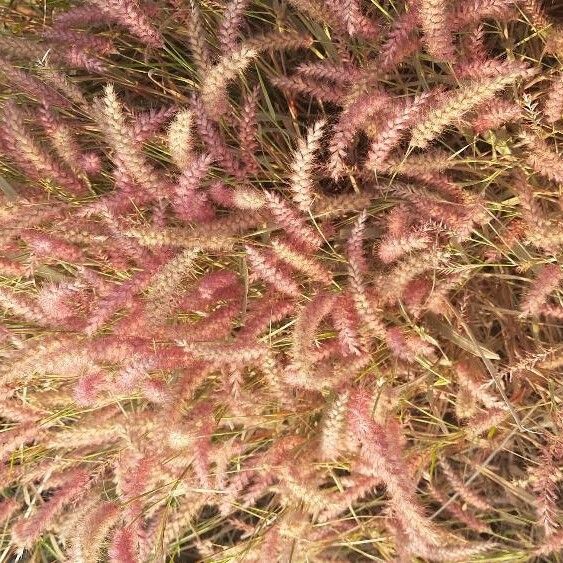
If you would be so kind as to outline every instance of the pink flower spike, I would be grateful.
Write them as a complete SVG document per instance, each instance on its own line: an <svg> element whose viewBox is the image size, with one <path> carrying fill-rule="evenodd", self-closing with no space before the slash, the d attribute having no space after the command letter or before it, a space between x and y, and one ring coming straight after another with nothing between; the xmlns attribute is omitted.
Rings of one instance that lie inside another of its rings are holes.
<svg viewBox="0 0 563 563"><path fill-rule="evenodd" d="M117 529L114 533L108 553L110 563L138 563L137 550L137 542L134 537L132 529L123 527Z"/></svg>

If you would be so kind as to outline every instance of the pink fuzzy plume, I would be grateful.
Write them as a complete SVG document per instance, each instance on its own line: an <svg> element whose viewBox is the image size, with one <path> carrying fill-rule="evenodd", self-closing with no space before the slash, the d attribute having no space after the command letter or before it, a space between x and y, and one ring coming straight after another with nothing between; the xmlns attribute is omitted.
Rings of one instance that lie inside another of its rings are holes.
<svg viewBox="0 0 563 563"><path fill-rule="evenodd" d="M202 155L193 162L181 175L175 188L175 195L173 199L174 210L180 218L186 221L206 222L212 219L215 215L214 209L210 202L206 192L200 189L202 181L207 172L212 161L210 155Z"/></svg>
<svg viewBox="0 0 563 563"><path fill-rule="evenodd" d="M549 146L547 142L542 139L538 136L523 132L522 136L526 144L526 159L529 165L537 172L543 176L555 182L563 183L563 160L559 154Z"/></svg>
<svg viewBox="0 0 563 563"><path fill-rule="evenodd" d="M422 230L415 230L405 233L400 236L387 235L381 242L378 249L378 257L385 263L391 263L397 260L406 254L406 253L427 248L431 242L430 236Z"/></svg>
<svg viewBox="0 0 563 563"><path fill-rule="evenodd" d="M269 78L271 83L275 86L286 93L286 95L294 95L311 96L323 101L337 104L341 103L345 95L345 91L341 87L330 85L312 78L297 75L287 76L281 75Z"/></svg>
<svg viewBox="0 0 563 563"><path fill-rule="evenodd" d="M70 104L61 94L40 80L30 73L22 70L12 65L7 61L0 57L0 71L5 81L11 87L23 92L36 99L49 104L60 107L66 107Z"/></svg>
<svg viewBox="0 0 563 563"><path fill-rule="evenodd" d="M98 174L100 171L102 166L101 159L99 155L93 152L89 152L81 155L80 160L78 164L87 174L94 175Z"/></svg>
<svg viewBox="0 0 563 563"><path fill-rule="evenodd" d="M451 24L454 29L462 27L476 24L486 19L495 19L505 21L519 14L514 9L515 0L466 0L455 5L451 15Z"/></svg>
<svg viewBox="0 0 563 563"><path fill-rule="evenodd" d="M430 96L430 92L425 92L399 106L395 114L378 133L377 136L373 142L367 159L366 166L371 169L377 170L386 168L385 164L388 156L395 147L400 141L403 134L413 123L421 111Z"/></svg>
<svg viewBox="0 0 563 563"><path fill-rule="evenodd" d="M134 35L149 46L157 48L162 48L164 44L161 34L155 29L144 11L137 0L90 0L92 4L96 5L105 15L118 22L130 31Z"/></svg>
<svg viewBox="0 0 563 563"><path fill-rule="evenodd" d="M240 28L243 22L244 14L250 0L230 0L225 10L218 32L220 46L223 54L228 54L236 50L239 38L239 34Z"/></svg>
<svg viewBox="0 0 563 563"><path fill-rule="evenodd" d="M51 320L37 304L34 300L30 299L27 295L18 293L9 287L4 288L0 287L0 307L8 311L12 314L16 316L24 319L28 322L46 326L51 325Z"/></svg>
<svg viewBox="0 0 563 563"><path fill-rule="evenodd" d="M485 33L483 25L481 24L475 27L462 41L463 55L463 59L467 61L478 62L486 61L489 57L485 45Z"/></svg>
<svg viewBox="0 0 563 563"><path fill-rule="evenodd" d="M57 261L63 261L71 263L79 263L84 260L84 256L81 250L76 246L49 234L44 233L40 231L26 230L19 235L26 243L37 258L42 259L51 259Z"/></svg>
<svg viewBox="0 0 563 563"><path fill-rule="evenodd" d="M440 60L452 60L455 56L452 44L452 38L449 19L448 8L448 2L445 0L420 0L419 5L419 17L424 34L425 41L429 53L434 57Z"/></svg>
<svg viewBox="0 0 563 563"><path fill-rule="evenodd" d="M92 51L100 55L110 54L115 52L115 47L111 39L100 35L96 35L84 32L80 32L54 27L43 33L45 39L65 45L73 44Z"/></svg>
<svg viewBox="0 0 563 563"><path fill-rule="evenodd" d="M275 255L280 260L295 270L307 276L313 281L327 286L331 284L333 276L332 272L326 268L317 260L308 256L299 249L296 245L282 239L274 239L271 244Z"/></svg>
<svg viewBox="0 0 563 563"><path fill-rule="evenodd" d="M236 177L242 177L242 168L237 158L230 147L225 142L224 137L221 133L217 125L209 116L202 101L199 97L194 97L192 101L193 114L196 127L201 138L205 146L213 161L217 161L226 171Z"/></svg>
<svg viewBox="0 0 563 563"><path fill-rule="evenodd" d="M361 353L361 345L358 331L359 327L359 320L357 316L352 298L347 294L342 294L339 297L331 313L336 328L338 332L338 337L343 353L347 355L354 355L359 356Z"/></svg>
<svg viewBox="0 0 563 563"><path fill-rule="evenodd" d="M270 252L258 250L250 246L245 246L246 253L255 276L261 278L269 284L274 289L292 297L297 297L301 293L299 287L283 266Z"/></svg>
<svg viewBox="0 0 563 563"><path fill-rule="evenodd" d="M400 442L396 442L398 432L392 428L387 428L374 420L371 413L372 409L372 402L369 394L362 390L357 390L351 395L347 405L347 419L352 431L362 445L362 457L371 475L379 477L385 483L391 503L397 517L406 531L412 553L429 546L438 545L439 541L438 536L431 522L424 516L422 508L415 495L415 485L405 469L405 461L402 455Z"/></svg>
<svg viewBox="0 0 563 563"><path fill-rule="evenodd" d="M363 280L364 275L368 270L367 262L364 254L363 247L365 224L367 218L367 214L364 210L360 215L357 220L347 242L347 253L349 265L350 291L357 313L372 335L378 338L385 338L386 331L383 323L376 311L372 302L368 297Z"/></svg>
<svg viewBox="0 0 563 563"><path fill-rule="evenodd" d="M387 328L387 344L394 355L398 358L408 362L414 362L417 356L421 356L433 358L435 354L434 349L431 345L424 341L418 336L411 334L406 334L398 327Z"/></svg>
<svg viewBox="0 0 563 563"><path fill-rule="evenodd" d="M359 97L347 106L343 111L333 129L333 134L329 145L330 157L328 165L331 174L335 179L341 176L346 169L345 160L348 150L358 131L368 120L385 106L389 101L389 96L381 90L376 90Z"/></svg>
<svg viewBox="0 0 563 563"><path fill-rule="evenodd" d="M172 116L175 112L177 108L173 107L164 107L157 109L151 109L145 112L136 115L132 124L132 134L135 140L140 143L144 142L151 138L154 134L155 136L161 128Z"/></svg>
<svg viewBox="0 0 563 563"><path fill-rule="evenodd" d="M42 179L50 178L74 195L84 194L85 187L76 176L62 166L47 153L42 146L38 144L32 136L24 123L24 114L13 101L7 101L3 107L3 123L0 132L0 138L8 152L21 167L34 178Z"/></svg>
<svg viewBox="0 0 563 563"><path fill-rule="evenodd" d="M289 204L279 196L273 193L264 193L266 200L268 209L274 220L280 227L286 231L286 235L298 244L304 251L311 252L315 251L323 244L323 240L319 233L314 230L306 224L302 216Z"/></svg>
<svg viewBox="0 0 563 563"><path fill-rule="evenodd" d="M525 294L520 307L523 313L527 315L532 315L539 314L548 296L557 288L563 277L563 273L558 265L554 264L550 264L542 267L538 272L534 281L529 289Z"/></svg>
<svg viewBox="0 0 563 563"><path fill-rule="evenodd" d="M58 489L50 499L46 502L29 518L20 517L12 527L12 537L16 544L22 547L31 547L36 540L46 531L47 531L55 518L65 507L84 491L90 481L90 476L86 471L80 470L76 470L67 474L64 484Z"/></svg>
<svg viewBox="0 0 563 563"><path fill-rule="evenodd" d="M241 152L241 157L244 165L249 173L256 173L259 167L256 157L256 153L258 149L258 142L257 138L258 130L258 120L257 116L259 88L255 88L246 96L242 110L239 128L239 137Z"/></svg>
<svg viewBox="0 0 563 563"><path fill-rule="evenodd" d="M544 111L545 116L548 123L554 123L563 118L563 72L560 72L554 79L551 84L548 91L547 98L545 102Z"/></svg>
<svg viewBox="0 0 563 563"><path fill-rule="evenodd" d="M519 120L522 116L522 111L520 107L513 102L502 99L495 99L475 109L476 116L469 121L476 133L481 134L489 130L496 129L509 122Z"/></svg>
<svg viewBox="0 0 563 563"><path fill-rule="evenodd" d="M285 298L279 298L275 297L271 294L266 294L262 300L255 305L246 318L244 325L239 332L240 339L251 339L258 336L264 331L270 328L275 323L280 321L291 314L295 308L295 304L292 300Z"/></svg>
<svg viewBox="0 0 563 563"><path fill-rule="evenodd" d="M84 5L75 7L65 12L58 14L53 20L53 27L64 30L68 30L69 28L82 26L83 27L108 23L111 19L110 14L105 14L102 10L95 6Z"/></svg>
<svg viewBox="0 0 563 563"><path fill-rule="evenodd" d="M112 292L100 299L94 313L88 318L88 322L84 330L89 335L93 334L120 308L127 304L133 295L147 287L151 280L154 272L149 270L137 273L132 279L116 287Z"/></svg>
<svg viewBox="0 0 563 563"><path fill-rule="evenodd" d="M20 509L20 504L13 499L5 499L0 504L0 525L5 524L13 515L16 512Z"/></svg>
<svg viewBox="0 0 563 563"><path fill-rule="evenodd" d="M90 55L82 46L72 45L71 47L64 49L59 49L58 56L66 62L69 66L80 69L83 69L91 73L95 73L102 74L108 69L100 60Z"/></svg>
<svg viewBox="0 0 563 563"><path fill-rule="evenodd" d="M358 0L326 0L327 7L334 12L335 16L343 21L347 31L350 36L359 35L367 39L377 37L379 26L371 20L367 18L362 14Z"/></svg>
<svg viewBox="0 0 563 563"><path fill-rule="evenodd" d="M110 563L136 563L139 561L137 555L137 541L134 536L132 529L123 527L118 529L114 532L108 553Z"/></svg>
<svg viewBox="0 0 563 563"><path fill-rule="evenodd" d="M37 303L46 315L54 321L64 322L77 314L85 304L84 296L80 291L82 288L79 284L66 282L45 284L38 293L37 299Z"/></svg>
<svg viewBox="0 0 563 563"><path fill-rule="evenodd" d="M214 202L224 207L245 210L254 211L262 208L265 204L265 199L262 194L252 187L243 186L235 188L231 188L219 183L214 183L208 191L209 195ZM247 165L247 170L249 170Z"/></svg>
<svg viewBox="0 0 563 563"><path fill-rule="evenodd" d="M100 371L91 371L81 376L78 380L74 389L73 394L74 399L78 405L83 407L90 406L95 404L101 391L106 387L106 377L104 373Z"/></svg>
<svg viewBox="0 0 563 563"><path fill-rule="evenodd" d="M377 68L384 72L389 70L420 48L422 43L417 33L418 13L415 9L403 14L394 20L393 24L386 40L382 45L379 52Z"/></svg>
<svg viewBox="0 0 563 563"><path fill-rule="evenodd" d="M207 274L198 281L197 292L201 298L208 302L214 300L239 297L242 288L240 284L239 279L235 273L228 271L216 271Z"/></svg>
<svg viewBox="0 0 563 563"><path fill-rule="evenodd" d="M321 80L330 81L339 84L348 84L357 80L364 76L364 71L350 64L340 64L332 63L325 60L321 62L305 62L300 64L297 68L297 73L302 76Z"/></svg>
<svg viewBox="0 0 563 563"><path fill-rule="evenodd" d="M292 172L290 180L290 186L295 204L303 213L308 213L312 204L313 198L313 177L314 159L315 153L319 148L320 141L323 133L325 123L322 119L308 129L306 139L299 139L298 147L293 156L292 168Z"/></svg>

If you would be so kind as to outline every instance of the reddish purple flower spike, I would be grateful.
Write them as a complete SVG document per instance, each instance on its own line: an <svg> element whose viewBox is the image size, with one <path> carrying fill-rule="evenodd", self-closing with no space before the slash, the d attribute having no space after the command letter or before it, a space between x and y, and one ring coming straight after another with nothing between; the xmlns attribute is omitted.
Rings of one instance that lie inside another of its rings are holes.
<svg viewBox="0 0 563 563"><path fill-rule="evenodd" d="M137 548L133 530L130 528L118 528L114 533L108 553L110 563L137 563L138 559L136 555Z"/></svg>
<svg viewBox="0 0 563 563"><path fill-rule="evenodd" d="M379 68L383 71L389 70L413 53L421 46L421 41L416 32L417 22L417 10L414 8L398 17L394 20L386 40L381 46L378 57Z"/></svg>
<svg viewBox="0 0 563 563"><path fill-rule="evenodd" d="M552 10L536 0L409 0L383 3L354 0L289 0L285 2L238 0L92 0L69 10L9 10L0 43L0 69L5 85L0 103L0 394L0 471L5 499L0 503L6 557L29 559L49 550L67 561L143 562L186 557L199 560L298 561L374 559L465 561L497 557L490 533L512 539L500 549L505 557L550 557L561 545L557 479L563 455L560 392L562 296L560 93L561 28ZM513 519L495 518L510 496ZM499 468L504 479L488 479Z"/></svg>
<svg viewBox="0 0 563 563"><path fill-rule="evenodd" d="M481 134L488 130L492 130L497 129L508 123L517 121L522 118L522 111L519 106L507 100L498 99L475 109L476 116L470 120L475 132Z"/></svg>
<svg viewBox="0 0 563 563"><path fill-rule="evenodd" d="M235 50L239 41L240 28L243 22L244 13L249 4L249 0L230 0L225 10L218 33L221 47L223 53L227 54Z"/></svg>
<svg viewBox="0 0 563 563"><path fill-rule="evenodd" d="M99 8L95 6L84 5L72 8L55 16L53 20L53 26L56 32L62 31L63 33L70 28L75 27L83 27L103 24L111 21L111 17Z"/></svg>
<svg viewBox="0 0 563 563"><path fill-rule="evenodd" d="M279 261L271 253L258 250L248 246L245 249L252 268L258 278L262 278L275 289L289 296L295 297L300 294L300 290L297 284Z"/></svg>
<svg viewBox="0 0 563 563"><path fill-rule="evenodd" d="M70 104L60 93L31 74L14 66L2 58L0 58L0 70L8 84L37 100L58 107L66 107Z"/></svg>
<svg viewBox="0 0 563 563"><path fill-rule="evenodd" d="M409 100L403 105L399 104L394 116L378 134L376 138L373 142L366 163L367 167L373 169L377 172L378 169L385 170L387 157L399 142L405 131L414 124L415 120L421 115L425 105L430 99L430 93L424 93L416 96L413 100Z"/></svg>
<svg viewBox="0 0 563 563"><path fill-rule="evenodd" d="M71 44L93 52L101 56L113 53L115 53L115 47L110 38L78 31L65 30L55 27L45 32L43 36L48 40L62 44L62 46Z"/></svg>
<svg viewBox="0 0 563 563"><path fill-rule="evenodd" d="M444 0L420 0L418 3L418 16L424 35L424 40L429 53L434 57L440 60L453 60L455 56L452 43L452 35L450 25L450 16L448 8L449 3Z"/></svg>
<svg viewBox="0 0 563 563"><path fill-rule="evenodd" d="M149 46L157 48L162 48L164 44L162 36L153 26L146 14L141 7L138 0L90 0L91 3L101 10L104 15L121 24L142 41Z"/></svg>
<svg viewBox="0 0 563 563"><path fill-rule="evenodd" d="M343 0L341 3L337 0L326 0L327 7L334 12L336 17L342 19L346 28L347 32L351 37L357 35L367 39L373 39L377 37L379 29L378 24L363 15L359 4L357 0Z"/></svg>
<svg viewBox="0 0 563 563"><path fill-rule="evenodd" d="M258 132L258 115L257 117L259 89L256 87L246 97L242 112L239 130L240 145L243 163L249 173L256 173L259 168L257 157L257 153L259 145L257 138Z"/></svg>
<svg viewBox="0 0 563 563"><path fill-rule="evenodd" d="M388 96L382 91L378 89L368 95L360 96L345 108L333 129L333 134L331 139L329 148L331 155L329 166L330 171L334 178L338 178L342 173L345 168L344 162L348 148L358 131L371 117L382 109L389 100Z"/></svg>
<svg viewBox="0 0 563 563"><path fill-rule="evenodd" d="M521 304L521 309L524 313L529 315L538 314L541 310L541 308L547 298L558 286L563 278L563 273L560 267L556 264L550 264L542 267L538 272L536 277L532 283L532 285L525 294Z"/></svg>
<svg viewBox="0 0 563 563"><path fill-rule="evenodd" d="M24 122L24 113L13 103L8 102L4 105L3 124L0 130L0 135L8 152L22 167L31 176L38 179L50 179L58 183L72 194L79 195L84 194L86 188L77 177L54 160L32 136Z"/></svg>
<svg viewBox="0 0 563 563"><path fill-rule="evenodd" d="M14 525L12 529L12 534L15 542L22 547L30 547L39 536L50 527L56 517L65 506L86 490L90 482L90 476L84 471L79 470L69 472L64 481L64 485L60 486L49 500L44 504L29 518L20 517Z"/></svg>
<svg viewBox="0 0 563 563"><path fill-rule="evenodd" d="M561 72L555 76L549 89L545 103L544 110L545 116L549 123L555 123L563 118L563 72Z"/></svg>
<svg viewBox="0 0 563 563"><path fill-rule="evenodd" d="M172 116L176 112L176 107L164 107L157 109L151 109L145 112L136 115L132 127L133 136L137 142L141 143L148 140L159 132L159 131Z"/></svg>

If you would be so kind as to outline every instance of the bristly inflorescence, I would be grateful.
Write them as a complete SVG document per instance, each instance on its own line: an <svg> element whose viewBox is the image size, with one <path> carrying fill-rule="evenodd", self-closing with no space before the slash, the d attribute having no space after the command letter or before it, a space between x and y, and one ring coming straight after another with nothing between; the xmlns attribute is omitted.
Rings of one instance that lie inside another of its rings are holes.
<svg viewBox="0 0 563 563"><path fill-rule="evenodd" d="M6 25L0 36L0 481L0 546L7 559L124 563L172 560L273 562L280 561L553 561L563 545L561 497L563 412L561 402L562 333L563 85L561 23L539 0L422 0L372 2L365 0L110 0L42 5L13 3L2 11Z"/></svg>

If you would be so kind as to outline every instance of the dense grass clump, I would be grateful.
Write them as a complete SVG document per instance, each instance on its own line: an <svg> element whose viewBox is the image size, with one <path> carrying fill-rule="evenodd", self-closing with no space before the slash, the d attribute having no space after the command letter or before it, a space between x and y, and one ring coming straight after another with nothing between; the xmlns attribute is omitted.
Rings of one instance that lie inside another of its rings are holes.
<svg viewBox="0 0 563 563"><path fill-rule="evenodd" d="M15 0L3 9L0 42L0 520L0 561L131 562L168 561L320 562L337 561L560 561L563 539L560 491L563 464L562 345L563 157L563 15L558 3L533 0L92 0L83 2Z"/></svg>

